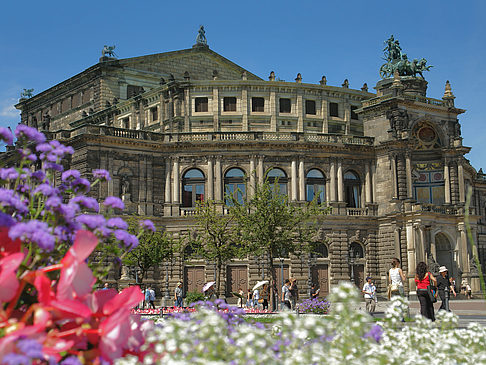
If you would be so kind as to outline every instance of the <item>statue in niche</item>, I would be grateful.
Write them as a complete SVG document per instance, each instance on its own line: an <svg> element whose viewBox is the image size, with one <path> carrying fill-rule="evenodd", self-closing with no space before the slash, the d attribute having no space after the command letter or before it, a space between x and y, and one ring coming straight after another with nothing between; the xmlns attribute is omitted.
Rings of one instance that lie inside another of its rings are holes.
<svg viewBox="0 0 486 365"><path fill-rule="evenodd" d="M122 201L127 202L125 201L130 201L130 182L128 177L127 176L123 176L125 177L122 177L120 186L121 196Z"/></svg>

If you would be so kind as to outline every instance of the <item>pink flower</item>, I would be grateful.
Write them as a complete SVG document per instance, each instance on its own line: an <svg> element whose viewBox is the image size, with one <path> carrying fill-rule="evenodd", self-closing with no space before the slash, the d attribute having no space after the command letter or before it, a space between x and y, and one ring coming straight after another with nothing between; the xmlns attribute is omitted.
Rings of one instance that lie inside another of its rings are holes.
<svg viewBox="0 0 486 365"><path fill-rule="evenodd" d="M14 298L16 294L19 287L19 282L16 276L16 272L22 261L24 257L23 253L18 252L6 256L0 260L0 303L7 302Z"/></svg>

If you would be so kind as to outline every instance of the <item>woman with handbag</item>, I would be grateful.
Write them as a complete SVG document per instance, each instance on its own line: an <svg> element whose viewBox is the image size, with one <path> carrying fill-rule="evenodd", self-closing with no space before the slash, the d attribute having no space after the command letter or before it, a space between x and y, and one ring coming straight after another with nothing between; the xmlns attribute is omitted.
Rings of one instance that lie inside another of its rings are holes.
<svg viewBox="0 0 486 365"><path fill-rule="evenodd" d="M391 263L392 267L389 271L389 299L394 296L399 296L397 295L404 296L404 286L403 284L406 278L400 266L400 260L397 258L393 258Z"/></svg>
<svg viewBox="0 0 486 365"><path fill-rule="evenodd" d="M431 287L437 287L437 282L434 276L428 271L427 266L425 262L421 262L417 265L416 270L415 281L417 289L417 296L420 303L421 314L432 321L435 321L434 309L433 304L435 296Z"/></svg>

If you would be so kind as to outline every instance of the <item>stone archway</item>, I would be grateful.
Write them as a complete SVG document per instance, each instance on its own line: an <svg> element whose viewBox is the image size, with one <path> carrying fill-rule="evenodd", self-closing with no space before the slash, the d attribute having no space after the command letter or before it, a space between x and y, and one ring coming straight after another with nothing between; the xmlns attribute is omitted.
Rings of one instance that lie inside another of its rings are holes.
<svg viewBox="0 0 486 365"><path fill-rule="evenodd" d="M450 240L444 233L437 233L435 237L436 259L437 263L441 266L446 266L449 271L449 276L456 278L458 274L458 266L454 256L454 250Z"/></svg>

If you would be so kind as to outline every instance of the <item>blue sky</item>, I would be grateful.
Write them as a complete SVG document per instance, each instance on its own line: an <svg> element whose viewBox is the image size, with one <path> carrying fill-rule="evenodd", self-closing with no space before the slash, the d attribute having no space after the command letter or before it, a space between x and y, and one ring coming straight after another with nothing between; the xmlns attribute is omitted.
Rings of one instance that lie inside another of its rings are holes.
<svg viewBox="0 0 486 365"><path fill-rule="evenodd" d="M445 0L372 1L307 1L185 1L181 2L88 0L75 2L67 1L4 1L0 21L0 125L15 126L20 119L13 106L18 100L22 88L34 88L36 94L97 63L103 44L115 44L117 56L124 58L188 48L194 44L199 24L205 25L209 45L213 50L263 78L273 70L279 78L292 82L300 71L304 82L317 83L324 74L329 84L340 86L345 78L349 79L351 88L360 88L365 81L371 89L379 79L378 70L382 62L383 41L393 34L399 40L403 50L411 58L425 57L433 68L425 77L429 83L428 96L440 99L443 94L445 81L450 79L457 106L468 110L460 116L464 145L474 147L468 156L475 168L486 167L486 149L482 148L486 135L484 111L486 100L486 21L486 1L476 0L461 2Z"/></svg>

